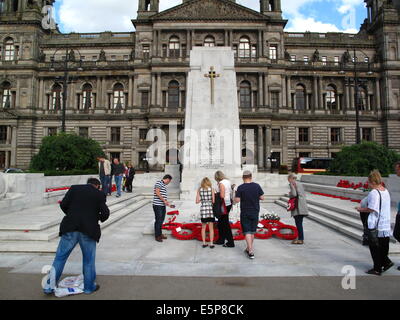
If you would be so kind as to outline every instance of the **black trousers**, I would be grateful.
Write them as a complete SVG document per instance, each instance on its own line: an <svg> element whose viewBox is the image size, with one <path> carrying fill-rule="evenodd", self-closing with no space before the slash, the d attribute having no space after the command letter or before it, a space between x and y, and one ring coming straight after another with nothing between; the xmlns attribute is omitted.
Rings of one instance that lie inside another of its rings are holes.
<svg viewBox="0 0 400 320"><path fill-rule="evenodd" d="M229 213L232 208L232 204L231 206L227 206L228 214L221 216L222 217L218 219L218 224L219 238L218 242L221 243L225 243L226 240L226 245L230 246L234 246L234 241L232 233L232 230L229 221Z"/></svg>
<svg viewBox="0 0 400 320"><path fill-rule="evenodd" d="M382 268L386 267L387 266L391 263L391 261L388 256L389 252L389 246L390 240L389 236L384 238L378 238L379 241L378 245L376 245L370 244L369 246L371 254L374 264L374 270L378 272L382 272Z"/></svg>
<svg viewBox="0 0 400 320"><path fill-rule="evenodd" d="M126 178L126 181L125 186L127 190L127 192L132 192L132 190L133 178Z"/></svg>

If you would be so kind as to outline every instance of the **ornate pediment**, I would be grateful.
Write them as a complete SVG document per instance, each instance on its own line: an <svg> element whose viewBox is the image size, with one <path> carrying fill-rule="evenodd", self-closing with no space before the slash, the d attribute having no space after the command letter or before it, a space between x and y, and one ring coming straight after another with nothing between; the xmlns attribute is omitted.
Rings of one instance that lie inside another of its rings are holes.
<svg viewBox="0 0 400 320"><path fill-rule="evenodd" d="M151 17L151 20L267 20L268 18L262 14L228 0L192 0L155 15Z"/></svg>

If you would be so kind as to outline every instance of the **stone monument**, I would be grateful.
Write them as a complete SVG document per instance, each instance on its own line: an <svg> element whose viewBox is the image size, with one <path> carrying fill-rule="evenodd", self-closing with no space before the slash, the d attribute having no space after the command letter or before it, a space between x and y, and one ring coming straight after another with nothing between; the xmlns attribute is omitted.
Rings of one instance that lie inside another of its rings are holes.
<svg viewBox="0 0 400 320"><path fill-rule="evenodd" d="M237 95L237 84L234 63L234 51L228 47L195 47L190 54L190 69L188 80L184 142L183 154L181 152L181 160L183 164L183 169L181 189L181 199L192 199L203 177L208 177L213 181L216 170L222 170L229 178L240 177L241 173L241 141Z"/></svg>

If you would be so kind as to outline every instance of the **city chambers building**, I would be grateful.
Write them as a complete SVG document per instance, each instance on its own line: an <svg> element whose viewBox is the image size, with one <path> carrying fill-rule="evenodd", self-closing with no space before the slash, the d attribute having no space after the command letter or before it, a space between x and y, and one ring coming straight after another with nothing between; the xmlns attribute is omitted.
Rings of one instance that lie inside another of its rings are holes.
<svg viewBox="0 0 400 320"><path fill-rule="evenodd" d="M145 136L151 128L163 129L167 135L170 121L175 121L181 130L185 127L185 108L190 52L196 46L229 46L235 52L237 79L237 98L239 102L241 128L255 130L255 145L246 149L246 135L243 134L243 154L253 153L260 170L269 170L270 157L277 159L276 164L289 164L298 156L321 157L333 157L343 146L355 144L358 127L360 139L381 143L400 152L400 8L394 0L366 0L367 17L357 34L333 33L284 32L287 20L282 19L281 0L261 0L258 12L238 4L233 0L183 0L181 5L159 12L159 0L139 0L137 19L132 20L136 32L64 33L42 27L43 6L53 5L54 0L0 0L0 168L12 167L27 168L33 155L38 151L43 137L62 131L63 107L65 101L65 130L98 140L108 156L131 162L138 168L145 166L146 152L149 146Z"/></svg>

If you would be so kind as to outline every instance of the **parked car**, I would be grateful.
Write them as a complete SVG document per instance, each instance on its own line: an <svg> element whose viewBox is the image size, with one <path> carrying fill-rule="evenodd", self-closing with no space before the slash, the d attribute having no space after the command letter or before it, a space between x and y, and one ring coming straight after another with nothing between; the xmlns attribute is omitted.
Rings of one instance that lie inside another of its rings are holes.
<svg viewBox="0 0 400 320"><path fill-rule="evenodd" d="M4 173L23 173L25 172L21 169L13 168L9 168L7 169L6 170L5 168Z"/></svg>

